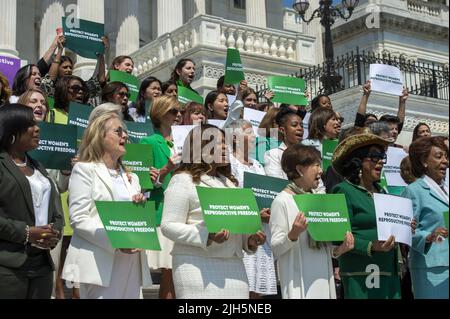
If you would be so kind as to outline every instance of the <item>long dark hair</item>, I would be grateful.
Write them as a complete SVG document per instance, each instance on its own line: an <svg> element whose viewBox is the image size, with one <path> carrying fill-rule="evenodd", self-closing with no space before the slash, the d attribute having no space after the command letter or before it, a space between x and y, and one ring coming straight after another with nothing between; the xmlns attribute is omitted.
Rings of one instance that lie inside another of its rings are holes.
<svg viewBox="0 0 450 319"><path fill-rule="evenodd" d="M86 84L84 80L77 76L71 75L73 76L66 76L58 79L55 86L55 92L54 96L55 102L55 108L61 110L69 110L69 106L70 102L68 96L69 92L70 82L74 80L78 80L84 88L83 104L86 104L88 101L88 89Z"/></svg>
<svg viewBox="0 0 450 319"><path fill-rule="evenodd" d="M33 112L31 108L21 104L10 104L4 106L0 108L0 152L8 151L12 144L13 139L18 140L22 134L26 132L28 128L36 124Z"/></svg>
<svg viewBox="0 0 450 319"><path fill-rule="evenodd" d="M15 76L12 91L13 91L13 95L18 96L22 95L28 88L27 85L27 80L31 77L33 68L34 67L38 68L37 65L33 64L29 64L19 69L19 70Z"/></svg>
<svg viewBox="0 0 450 319"><path fill-rule="evenodd" d="M175 67L171 75L171 76L170 80L175 82L176 83L180 78L179 74L176 72L181 70L188 62L192 62L195 66L195 62L191 59L187 58L179 60Z"/></svg>
<svg viewBox="0 0 450 319"><path fill-rule="evenodd" d="M186 139L185 144L185 149L188 142L190 146L189 149L189 154L184 154L182 162L179 168L175 171L174 175L182 173L188 173L192 176L194 183L199 184L201 176L206 173L212 170L212 165L204 162L203 153L204 148L214 140L214 138L205 140L201 137L201 154L193 154L196 149L194 146L194 136L199 136L203 137L203 133L208 129L220 131L220 132L225 140L225 132L215 126L208 124L203 124L196 127L191 131ZM217 173L222 175L229 179L237 186L238 182L236 178L232 175L231 170L231 166L229 163L228 165L217 168ZM196 163L196 159L201 158L201 163Z"/></svg>
<svg viewBox="0 0 450 319"><path fill-rule="evenodd" d="M149 77L148 77L142 82L139 90L139 94L135 105L137 114L141 116L146 116L145 111L145 106L146 102L145 95L147 88L153 83L157 81L160 85L162 89L162 84L160 80L155 77L151 76Z"/></svg>
<svg viewBox="0 0 450 319"><path fill-rule="evenodd" d="M413 137L412 141L414 142L415 141L419 138L422 137L418 135L420 127L422 126L426 126L430 131L431 133L431 130L428 124L422 122L418 124L414 129L413 133Z"/></svg>

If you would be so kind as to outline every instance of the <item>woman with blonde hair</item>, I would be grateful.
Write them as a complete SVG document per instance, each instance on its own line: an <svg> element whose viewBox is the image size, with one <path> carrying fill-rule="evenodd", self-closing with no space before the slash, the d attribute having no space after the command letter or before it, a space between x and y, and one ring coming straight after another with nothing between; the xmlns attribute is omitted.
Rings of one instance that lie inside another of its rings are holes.
<svg viewBox="0 0 450 319"><path fill-rule="evenodd" d="M11 96L12 93L10 88L8 79L0 73L0 107L4 105L9 104L9 100Z"/></svg>
<svg viewBox="0 0 450 319"><path fill-rule="evenodd" d="M141 297L141 287L152 285L145 252L138 249L114 249L109 240L96 208L95 201L132 201L136 203L144 202L146 198L140 192L139 178L134 174L126 172L121 160L125 153L125 145L128 137L124 124L118 115L113 113L104 113L91 122L85 132L80 147L80 161L74 167L69 185L70 222L74 231L67 255L63 271L63 279L80 283L80 298L85 299L137 299Z"/></svg>
<svg viewBox="0 0 450 319"><path fill-rule="evenodd" d="M38 89L28 89L25 93L20 96L18 102L20 104L26 105L32 108L35 119L38 123L46 120L47 115L49 108L46 95L42 90Z"/></svg>
<svg viewBox="0 0 450 319"><path fill-rule="evenodd" d="M180 113L181 105L175 97L164 95L154 100L150 113L151 120L155 129L155 134L147 138L141 139L141 144L148 144L152 146L153 163L151 171L151 177L155 187L151 193L150 200L155 202L157 213L157 220L158 226L162 217L164 193L171 178L171 174L176 167L177 157L176 149L173 142L172 127L177 117ZM151 269L162 269L162 275L160 287L160 299L171 299L175 297L171 271L172 267L172 259L170 255L173 245L173 243L162 235L159 226L157 229L161 247L161 252L149 252L149 264Z"/></svg>

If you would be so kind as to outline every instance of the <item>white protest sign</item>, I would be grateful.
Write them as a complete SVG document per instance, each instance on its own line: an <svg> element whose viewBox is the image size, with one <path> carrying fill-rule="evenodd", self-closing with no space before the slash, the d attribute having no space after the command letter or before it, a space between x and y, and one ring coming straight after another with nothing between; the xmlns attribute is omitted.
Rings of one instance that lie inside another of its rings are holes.
<svg viewBox="0 0 450 319"><path fill-rule="evenodd" d="M445 183L447 187L448 189L449 187L449 169L448 167L446 171Z"/></svg>
<svg viewBox="0 0 450 319"><path fill-rule="evenodd" d="M374 194L374 201L376 214L377 224L378 240L385 241L391 236L395 236L395 241L406 244L410 246L412 245L412 233L411 224L413 217L413 208L412 201L409 199L396 196L381 194Z"/></svg>
<svg viewBox="0 0 450 319"><path fill-rule="evenodd" d="M309 135L309 122L311 115L311 114L309 111L305 116L303 120L303 127L304 131L303 140L304 140L308 139Z"/></svg>
<svg viewBox="0 0 450 319"><path fill-rule="evenodd" d="M404 187L408 186L406 182L403 179L400 174L400 165L403 159L409 155L402 149L394 147L389 147L387 153L387 162L384 166L384 172L386 177L387 185L390 186L400 186Z"/></svg>
<svg viewBox="0 0 450 319"><path fill-rule="evenodd" d="M381 64L370 64L370 73L371 87L372 91L376 91L394 95L401 96L403 91L403 86L402 74L399 68L393 66Z"/></svg>
<svg viewBox="0 0 450 319"><path fill-rule="evenodd" d="M255 134L258 135L258 131L260 124L262 120L266 114L266 112L263 112L249 108L244 108L244 114L243 119L248 121L252 124Z"/></svg>
<svg viewBox="0 0 450 319"><path fill-rule="evenodd" d="M172 126L172 129L173 141L176 148L177 154L183 153L182 152L184 143L188 135L192 130L195 126L196 125L181 125L179 126Z"/></svg>
<svg viewBox="0 0 450 319"><path fill-rule="evenodd" d="M236 100L237 96L233 95L229 95L227 94L228 101L228 105L232 105Z"/></svg>
<svg viewBox="0 0 450 319"><path fill-rule="evenodd" d="M208 124L213 125L221 129L223 129L223 127L225 123L225 121L223 120L214 120L210 119L212 120L208 120Z"/></svg>

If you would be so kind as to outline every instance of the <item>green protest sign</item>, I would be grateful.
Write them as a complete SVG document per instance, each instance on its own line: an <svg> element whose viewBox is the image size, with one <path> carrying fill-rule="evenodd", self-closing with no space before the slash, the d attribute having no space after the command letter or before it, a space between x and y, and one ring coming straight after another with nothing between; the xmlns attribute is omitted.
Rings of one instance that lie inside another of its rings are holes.
<svg viewBox="0 0 450 319"><path fill-rule="evenodd" d="M271 208L272 202L281 191L285 189L289 182L286 180L281 179L268 176L244 172L244 187L252 190L256 199L260 211L261 209L267 208Z"/></svg>
<svg viewBox="0 0 450 319"><path fill-rule="evenodd" d="M213 188L197 187L197 191L204 218L207 228L210 233L217 233L224 229L229 231L233 234L254 234L262 229L260 216L258 207L256 202L255 197L250 189L228 188Z"/></svg>
<svg viewBox="0 0 450 319"><path fill-rule="evenodd" d="M182 86L178 86L178 101L183 104L186 104L190 102L195 102L200 104L203 105L204 103L203 97L202 97L195 92L188 88Z"/></svg>
<svg viewBox="0 0 450 319"><path fill-rule="evenodd" d="M224 84L235 84L239 83L243 80L245 80L244 70L242 64L239 50L230 48L227 51L227 55L225 75Z"/></svg>
<svg viewBox="0 0 450 319"><path fill-rule="evenodd" d="M70 102L69 107L69 111L68 124L77 126L78 130L77 137L80 141L82 139L84 132L88 125L89 117L93 109L90 105L86 105L74 102Z"/></svg>
<svg viewBox="0 0 450 319"><path fill-rule="evenodd" d="M340 142L336 139L332 140L327 139L323 141L322 146L322 168L325 173L332 164L332 160L334 152Z"/></svg>
<svg viewBox="0 0 450 319"><path fill-rule="evenodd" d="M54 106L55 102L53 97L48 96L47 98L47 102L48 104L49 110L53 110L54 108Z"/></svg>
<svg viewBox="0 0 450 319"><path fill-rule="evenodd" d="M344 194L306 194L302 195L293 196L300 211L304 213L308 221L308 231L313 239L317 241L342 241L348 231L351 231L348 210Z"/></svg>
<svg viewBox="0 0 450 319"><path fill-rule="evenodd" d="M139 144L141 140L142 139L148 137L149 137L154 134L154 131L153 126L151 122L144 123L126 122L125 122L127 129L129 139L132 144Z"/></svg>
<svg viewBox="0 0 450 319"><path fill-rule="evenodd" d="M308 105L309 103L305 95L305 86L306 88L305 80L297 77L291 77L273 76L268 78L268 82L269 88L275 95L272 100L273 102L284 103L292 105Z"/></svg>
<svg viewBox="0 0 450 319"><path fill-rule="evenodd" d="M126 72L119 71L115 70L111 70L110 72L109 70L109 76L110 82L120 82L124 84L128 87L130 95L130 99L129 100L133 102L136 102L139 94L140 84L138 78L133 75Z"/></svg>
<svg viewBox="0 0 450 319"><path fill-rule="evenodd" d="M449 228L449 211L447 211L443 213L444 217L445 228L448 230Z"/></svg>
<svg viewBox="0 0 450 319"><path fill-rule="evenodd" d="M95 203L100 217L106 231L109 239L113 248L120 249L130 249L161 250L156 230L156 223L155 202L148 202L140 204L136 204L131 202L117 202L96 201Z"/></svg>
<svg viewBox="0 0 450 319"><path fill-rule="evenodd" d="M129 169L139 177L140 185L143 190L153 190L153 184L150 177L149 172L153 162L153 154L151 145L131 144L126 144L126 154L122 159L122 163Z"/></svg>
<svg viewBox="0 0 450 319"><path fill-rule="evenodd" d="M30 156L41 163L46 169L67 170L71 170L71 159L76 156L77 131L77 127L70 125L65 125L45 123L39 123L40 133L39 148L31 152L30 151Z"/></svg>
<svg viewBox="0 0 450 319"><path fill-rule="evenodd" d="M69 19L62 17L63 32L66 40L65 47L83 57L91 59L97 59L97 55L104 55L104 46L101 38L105 35L104 28L104 24L97 23L90 21L79 19L77 19L75 23Z"/></svg>
<svg viewBox="0 0 450 319"><path fill-rule="evenodd" d="M388 187L386 177L384 171L382 171L381 178L379 182L380 187L386 191L387 193L388 191Z"/></svg>

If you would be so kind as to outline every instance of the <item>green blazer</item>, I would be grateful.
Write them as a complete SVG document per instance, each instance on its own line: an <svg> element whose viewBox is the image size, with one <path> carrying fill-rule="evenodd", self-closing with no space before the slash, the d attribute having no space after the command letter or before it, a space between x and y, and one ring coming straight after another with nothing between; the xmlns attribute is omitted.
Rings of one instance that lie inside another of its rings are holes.
<svg viewBox="0 0 450 319"><path fill-rule="evenodd" d="M378 237L377 230L376 215L374 201L372 195L363 188L353 185L346 181L334 186L332 193L338 193L345 194L347 203L352 232L355 240L355 246L353 250L343 255L339 258L339 263L341 276L365 276L367 266L374 264L379 265L381 276L398 276L398 271L397 248L387 252L373 252L372 257L368 256L368 247L370 241L376 241Z"/></svg>
<svg viewBox="0 0 450 319"><path fill-rule="evenodd" d="M11 158L5 151L0 154L0 266L11 268L20 268L26 260L29 252L36 249L29 245L24 245L26 238L26 225L31 226L35 226L35 215L30 185L26 177L15 164ZM61 209L56 198L58 194L55 187L48 174L41 164L35 161L28 156L28 159L38 171L50 181L51 189L48 217L49 223L53 223L56 230L61 231L63 227L63 219ZM46 251L50 265L54 266L49 251Z"/></svg>
<svg viewBox="0 0 450 319"><path fill-rule="evenodd" d="M152 146L153 157L153 165L151 165L157 169L162 169L167 163L172 154L167 142L164 138L159 131L156 130L154 135L147 138L142 139L140 143L143 144L147 144ZM151 191L150 200L155 202L157 214L157 225L159 226L161 221L162 215L164 196L164 192L168 185L171 178L172 174L168 174L162 182L162 187L157 187Z"/></svg>

